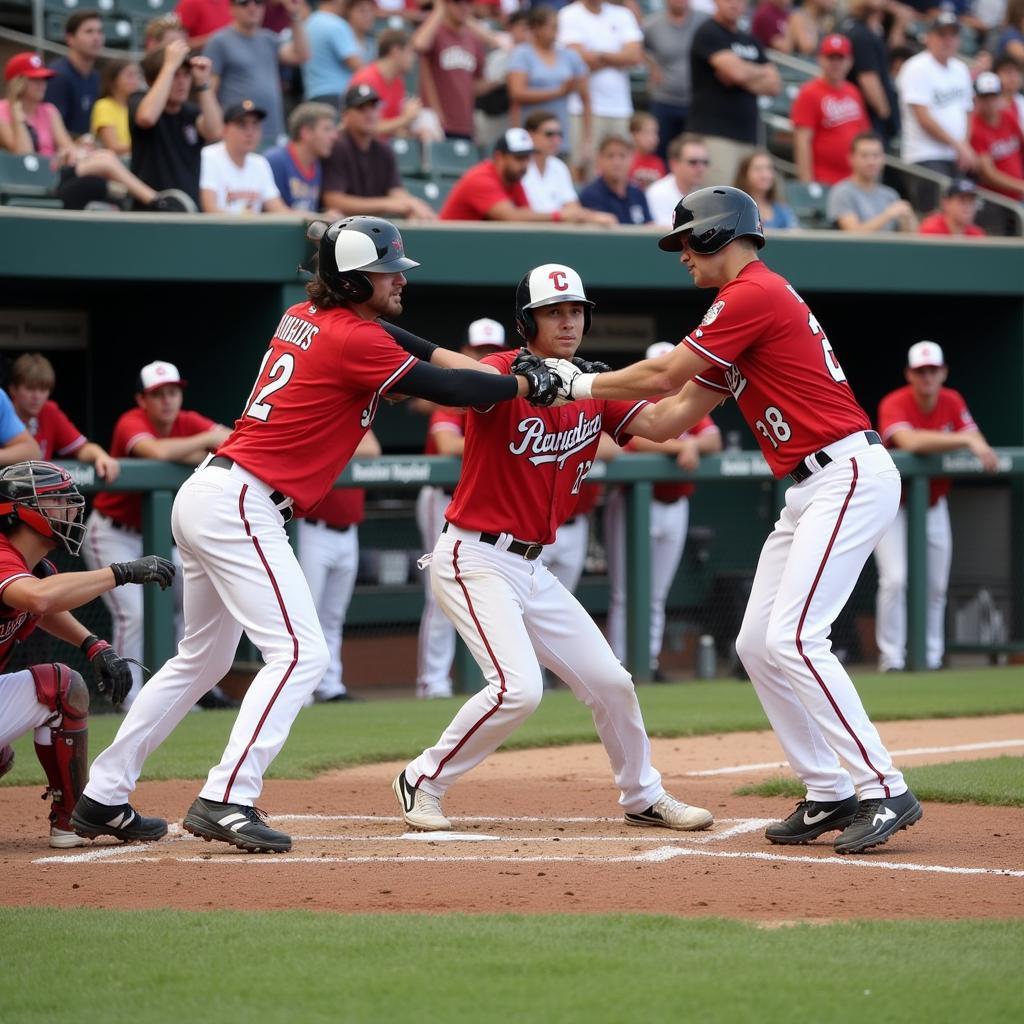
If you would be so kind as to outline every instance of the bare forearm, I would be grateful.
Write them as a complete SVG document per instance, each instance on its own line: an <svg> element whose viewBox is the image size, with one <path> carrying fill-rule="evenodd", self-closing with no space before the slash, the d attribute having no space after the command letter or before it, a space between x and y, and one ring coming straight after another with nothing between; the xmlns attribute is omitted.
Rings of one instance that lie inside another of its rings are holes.
<svg viewBox="0 0 1024 1024"><path fill-rule="evenodd" d="M41 580L17 580L8 586L4 596L5 603L14 608L44 617L66 612L79 607L109 591L115 586L114 574L108 566L100 569L83 572L60 573Z"/></svg>
<svg viewBox="0 0 1024 1024"><path fill-rule="evenodd" d="M41 452L38 444L27 432L13 439L6 445L0 448L0 464L5 466L28 460L33 460L41 458Z"/></svg>
<svg viewBox="0 0 1024 1024"><path fill-rule="evenodd" d="M810 129L797 128L794 137L794 146L798 175L798 179L802 182L808 183L813 181L812 143Z"/></svg>
<svg viewBox="0 0 1024 1024"><path fill-rule="evenodd" d="M39 626L49 634L78 648L90 634L89 630L72 615L70 611L63 611L50 614L41 618Z"/></svg>
<svg viewBox="0 0 1024 1024"><path fill-rule="evenodd" d="M219 140L223 132L223 114L215 93L212 87L199 93L199 104L201 116L200 124L198 126L205 141L212 142Z"/></svg>
<svg viewBox="0 0 1024 1024"><path fill-rule="evenodd" d="M892 436L892 444L900 450L920 455L940 454L967 448L980 436L977 432L971 431L948 432L925 430L897 430Z"/></svg>

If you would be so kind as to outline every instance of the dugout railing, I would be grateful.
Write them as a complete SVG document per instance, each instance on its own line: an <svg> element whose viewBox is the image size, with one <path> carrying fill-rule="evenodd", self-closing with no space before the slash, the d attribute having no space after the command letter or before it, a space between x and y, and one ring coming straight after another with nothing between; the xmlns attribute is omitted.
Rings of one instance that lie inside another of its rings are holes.
<svg viewBox="0 0 1024 1024"><path fill-rule="evenodd" d="M1011 490L1009 554L1012 601L1011 628L1005 641L947 647L952 650L993 653L1024 650L1024 448L998 448L999 470L992 474L984 473L978 460L965 452L922 458L899 452L893 454L904 479L909 528L908 551L908 667L917 671L925 667L926 581L926 520L930 477L1001 479ZM736 451L707 456L693 473L681 470L667 457L651 454L627 455L609 463L596 462L588 479L592 482L620 485L627 490L627 666L637 681L650 678L648 650L649 608L650 573L649 521L653 484L659 481L694 481L705 485L746 480L762 483L770 478L768 467L758 451ZM97 479L92 465L63 461L86 495L101 491L132 491L142 493L144 551L170 557L172 543L170 524L173 495L192 470L162 462L124 459L121 474L113 485ZM355 460L346 470L336 485L378 489L415 489L427 484L451 486L459 480L460 460L439 457L385 456L375 460ZM144 598L144 661L157 668L174 653L173 593L146 587ZM774 482L776 508L782 508L786 480ZM462 671L463 687L476 674Z"/></svg>

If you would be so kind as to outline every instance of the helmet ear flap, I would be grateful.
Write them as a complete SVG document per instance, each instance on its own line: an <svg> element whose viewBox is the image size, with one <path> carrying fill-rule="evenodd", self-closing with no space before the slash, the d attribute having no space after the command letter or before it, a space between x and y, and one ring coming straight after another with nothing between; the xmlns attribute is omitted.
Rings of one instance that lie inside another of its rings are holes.
<svg viewBox="0 0 1024 1024"><path fill-rule="evenodd" d="M347 300L353 303L358 304L368 301L373 293L373 285L370 279L366 274L359 271L350 271L330 276L327 283Z"/></svg>
<svg viewBox="0 0 1024 1024"><path fill-rule="evenodd" d="M534 339L537 333L537 324L531 310L525 309L521 309L516 311L515 321L518 332L525 342L529 342Z"/></svg>
<svg viewBox="0 0 1024 1024"><path fill-rule="evenodd" d="M592 311L593 307L590 305L584 305L584 314L583 335L585 336L590 330L592 323Z"/></svg>

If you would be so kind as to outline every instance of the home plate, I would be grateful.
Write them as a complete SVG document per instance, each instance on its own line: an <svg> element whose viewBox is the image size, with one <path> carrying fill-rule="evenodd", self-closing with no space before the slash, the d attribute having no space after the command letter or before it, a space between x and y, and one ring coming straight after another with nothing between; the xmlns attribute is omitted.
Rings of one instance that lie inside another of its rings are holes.
<svg viewBox="0 0 1024 1024"><path fill-rule="evenodd" d="M501 837L492 835L475 833L461 833L450 831L436 831L432 832L410 832L403 834L401 838L405 840L427 842L466 842L489 841L499 841Z"/></svg>

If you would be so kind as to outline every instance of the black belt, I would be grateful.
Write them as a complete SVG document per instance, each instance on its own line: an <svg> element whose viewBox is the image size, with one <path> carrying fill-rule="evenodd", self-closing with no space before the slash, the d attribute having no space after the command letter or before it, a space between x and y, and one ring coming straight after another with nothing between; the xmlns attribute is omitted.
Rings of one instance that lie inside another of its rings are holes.
<svg viewBox="0 0 1024 1024"><path fill-rule="evenodd" d="M268 495L269 499L278 509L287 523L294 514L290 505L285 505L291 500L280 491L274 490ZM223 468L229 470L235 465L235 461L229 457L216 455L206 465L218 468Z"/></svg>
<svg viewBox="0 0 1024 1024"><path fill-rule="evenodd" d="M788 475L797 483L801 483L812 475L813 471L802 462ZM811 456L818 464L821 469L834 461L825 450L820 450ZM862 432L869 445L878 445L882 443L879 435L874 429Z"/></svg>
<svg viewBox="0 0 1024 1024"><path fill-rule="evenodd" d="M514 540L504 549L528 560L536 560L543 551L543 545L535 543L529 544L518 540ZM481 532L478 537L481 542L491 545L497 545L501 538L500 534ZM441 532L447 532L449 524L446 522Z"/></svg>
<svg viewBox="0 0 1024 1024"><path fill-rule="evenodd" d="M336 525L320 519L312 518L307 518L305 521L309 524L315 526L322 526L329 530L341 533L345 533L351 529L352 524L344 525Z"/></svg>

